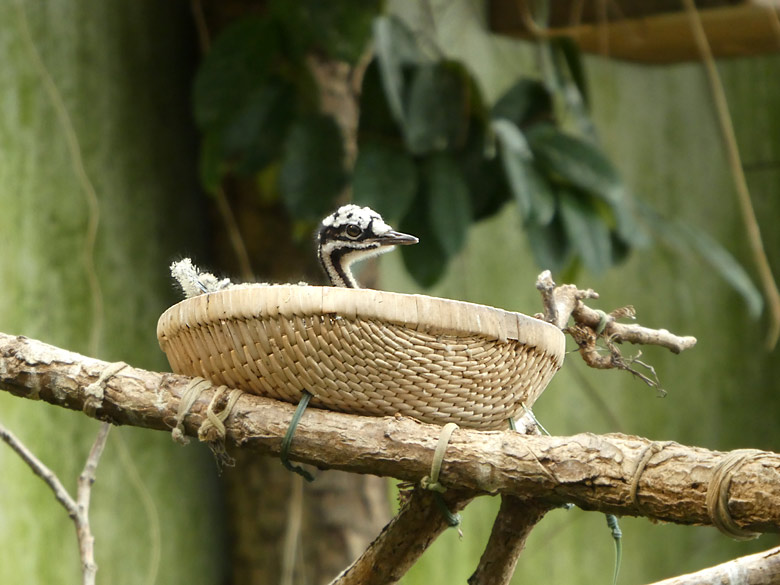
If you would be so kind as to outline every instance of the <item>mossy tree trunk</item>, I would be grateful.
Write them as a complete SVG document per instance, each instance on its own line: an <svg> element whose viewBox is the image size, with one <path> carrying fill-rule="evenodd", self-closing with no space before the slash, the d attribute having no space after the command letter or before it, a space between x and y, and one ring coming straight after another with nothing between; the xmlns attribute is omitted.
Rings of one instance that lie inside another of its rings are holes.
<svg viewBox="0 0 780 585"><path fill-rule="evenodd" d="M0 331L44 339L79 352L154 369L167 368L154 334L157 317L174 299L166 267L175 255L198 249L204 225L195 182L196 140L187 109L190 80L197 56L187 4L140 1L128 3L71 0L64 2L5 2L0 5L0 250ZM219 490L214 465L207 450L197 446L177 447L163 434L114 428L98 471L91 502L99 582L117 584L163 583L214 584L224 579L224 540L217 515ZM5 446L0 444L0 550L0 583L80 583L78 550L72 523L42 482ZM0 421L19 435L72 491L99 425L83 416L4 396L0 398Z"/></svg>

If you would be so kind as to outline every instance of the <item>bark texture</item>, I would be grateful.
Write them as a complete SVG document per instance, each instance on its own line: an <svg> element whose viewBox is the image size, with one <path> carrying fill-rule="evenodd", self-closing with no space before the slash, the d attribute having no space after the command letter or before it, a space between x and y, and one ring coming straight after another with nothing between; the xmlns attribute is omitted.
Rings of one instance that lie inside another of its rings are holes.
<svg viewBox="0 0 780 585"><path fill-rule="evenodd" d="M682 575L654 583L651 585L691 585L714 584L765 585L774 585L780 582L780 546L769 550L743 557L693 573Z"/></svg>
<svg viewBox="0 0 780 585"><path fill-rule="evenodd" d="M706 496L715 488L726 495L725 506L735 527L753 532L780 532L780 455L771 452L725 453L620 434L596 435L585 433L567 437L526 436L512 431L486 432L459 429L451 436L441 474L445 484L475 495L502 493L553 505L571 502L584 509L690 525L712 525L714 521ZM75 409L109 422L164 430L171 429L182 394L190 378L126 367L97 385L100 375L110 364L29 339L0 334L0 386L15 395ZM402 418L371 418L309 408L298 425L290 457L304 463L357 473L389 476L416 482L428 474L441 428ZM225 422L227 441L247 451L277 455L295 406L244 393ZM214 392L208 389L196 400L184 422L186 434L196 436ZM721 472L726 461L731 471L724 482Z"/></svg>
<svg viewBox="0 0 780 585"><path fill-rule="evenodd" d="M532 530L549 510L551 506L510 496L503 496L500 508L487 545L477 568L468 581L468 585L507 585L511 580L520 555Z"/></svg>

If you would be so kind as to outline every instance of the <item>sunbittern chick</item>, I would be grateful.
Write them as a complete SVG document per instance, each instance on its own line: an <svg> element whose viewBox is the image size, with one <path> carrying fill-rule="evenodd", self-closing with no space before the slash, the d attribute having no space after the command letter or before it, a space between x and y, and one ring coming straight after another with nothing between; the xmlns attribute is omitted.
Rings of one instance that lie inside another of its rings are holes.
<svg viewBox="0 0 780 585"><path fill-rule="evenodd" d="M341 207L323 220L317 234L318 257L332 285L340 287L360 288L349 268L353 262L390 251L397 245L409 245L419 243L417 237L396 231L386 224L380 215L369 208L350 204Z"/></svg>

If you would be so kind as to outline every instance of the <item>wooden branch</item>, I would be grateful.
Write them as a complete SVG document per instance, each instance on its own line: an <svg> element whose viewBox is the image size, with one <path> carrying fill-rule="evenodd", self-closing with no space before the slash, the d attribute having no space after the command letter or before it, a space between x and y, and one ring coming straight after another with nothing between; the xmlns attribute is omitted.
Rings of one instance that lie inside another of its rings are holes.
<svg viewBox="0 0 780 585"><path fill-rule="evenodd" d="M571 502L584 509L685 524L711 525L714 521L707 503L708 488L724 490L725 507L737 529L758 532L780 532L780 455L768 452L745 454L744 458L670 442L659 443L635 436L582 434L569 437L526 436L512 431L484 432L461 429L450 439L441 473L443 483L471 493L508 494L553 505ZM189 378L126 367L104 381L102 394L86 390L111 365L30 339L0 334L0 387L22 397L41 400L75 410L87 409L96 418L110 422L169 431ZM441 427L403 418L355 416L310 408L303 416L292 443L291 457L301 462L358 473L368 473L416 482L428 474ZM240 396L225 424L228 442L262 454L278 454L295 406L247 394ZM183 425L187 435L196 436L214 392L208 389L195 401ZM723 482L722 466L728 459L730 471Z"/></svg>
<svg viewBox="0 0 780 585"><path fill-rule="evenodd" d="M652 329L635 324L625 324L617 322L617 318L634 318L634 311L632 307L621 308L606 315L585 305L582 301L586 299L598 299L598 294L591 289L581 290L573 285L556 286L549 271L544 271L538 276L536 286L542 297L545 310L543 318L563 330L567 328L569 317L573 318L575 324L593 330L598 335L617 343L626 342L645 345L657 345L666 348L675 353L679 353L694 346L697 341L695 337L675 335L664 329Z"/></svg>
<svg viewBox="0 0 780 585"><path fill-rule="evenodd" d="M528 501L512 496L502 496L501 505L492 529L490 538L477 568L468 580L468 585L507 585L512 577L520 554L525 547L526 541L531 531L551 507L535 501Z"/></svg>
<svg viewBox="0 0 780 585"><path fill-rule="evenodd" d="M770 550L732 560L728 562L693 573L679 576L657 582L651 585L699 585L707 583L740 583L746 585L776 585L780 580L780 547L776 547Z"/></svg>
<svg viewBox="0 0 780 585"><path fill-rule="evenodd" d="M397 582L401 578L432 543L448 526L441 512L434 501L434 496L432 492L416 488L393 520L385 527L377 538L357 560L331 583L331 585L383 585ZM460 511L471 501L472 496L455 490L450 490L443 495L447 508L453 513Z"/></svg>
<svg viewBox="0 0 780 585"><path fill-rule="evenodd" d="M570 317L577 306L583 299L598 299L600 295L591 289L581 290L573 285L563 285L558 287L553 280L549 270L544 270L537 278L536 287L542 297L544 309L543 319L562 330L566 328Z"/></svg>
<svg viewBox="0 0 780 585"><path fill-rule="evenodd" d="M76 528L82 566L83 585L94 585L98 567L95 561L94 552L94 537L91 530L89 515L92 487L96 479L97 466L104 450L111 427L108 423L102 423L77 482L77 495L76 499L77 513L73 518Z"/></svg>
<svg viewBox="0 0 780 585"><path fill-rule="evenodd" d="M98 566L94 557L94 540L89 521L89 508L92 486L95 480L96 470L106 442L110 426L104 423L100 429L91 449L82 472L79 477L76 500L71 496L55 473L34 455L11 431L0 425L0 437L48 486L74 523L76 530L82 568L82 585L94 585Z"/></svg>

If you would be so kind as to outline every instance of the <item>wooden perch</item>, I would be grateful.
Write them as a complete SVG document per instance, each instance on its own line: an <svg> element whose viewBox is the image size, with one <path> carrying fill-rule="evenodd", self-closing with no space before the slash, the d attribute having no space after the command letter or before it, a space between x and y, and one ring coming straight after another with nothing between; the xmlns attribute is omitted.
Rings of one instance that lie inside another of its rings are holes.
<svg viewBox="0 0 780 585"><path fill-rule="evenodd" d="M441 474L441 481L450 488L473 494L507 494L549 505L572 503L584 509L685 524L711 525L724 520L721 508L708 501L708 493L722 496L729 522L738 530L753 532L780 532L780 455L768 452L726 454L699 448L617 434L600 436L581 434L569 437L546 437L507 432L485 432L457 429L450 440ZM0 334L0 387L20 397L36 399L75 410L85 410L98 420L169 431L190 378L113 365L26 338ZM317 466L392 477L415 482L428 474L441 428L402 418L374 418L310 409L303 416L292 443L291 458ZM295 406L245 393L240 397L224 423L228 443L263 454L277 455ZM194 403L183 425L187 435L196 436L215 390L205 390ZM116 372L98 385L102 371Z"/></svg>

